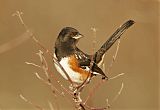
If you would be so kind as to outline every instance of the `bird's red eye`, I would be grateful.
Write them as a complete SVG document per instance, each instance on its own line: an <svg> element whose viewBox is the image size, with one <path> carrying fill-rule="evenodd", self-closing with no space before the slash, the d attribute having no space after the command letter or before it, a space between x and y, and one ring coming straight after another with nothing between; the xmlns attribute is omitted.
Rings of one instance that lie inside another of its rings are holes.
<svg viewBox="0 0 160 110"><path fill-rule="evenodd" d="M72 35L75 36L79 34L77 32L73 32Z"/></svg>

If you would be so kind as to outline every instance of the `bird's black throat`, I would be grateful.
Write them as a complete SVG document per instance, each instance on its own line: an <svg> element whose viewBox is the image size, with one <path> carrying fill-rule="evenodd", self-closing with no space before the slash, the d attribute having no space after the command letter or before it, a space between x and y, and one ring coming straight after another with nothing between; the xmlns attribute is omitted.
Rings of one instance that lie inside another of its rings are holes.
<svg viewBox="0 0 160 110"><path fill-rule="evenodd" d="M64 43L60 42L58 43L56 43L55 48L55 52L56 56L59 61L61 60L61 58L72 55L74 54L76 50L76 46L75 45L71 45L71 44L67 42L62 42Z"/></svg>

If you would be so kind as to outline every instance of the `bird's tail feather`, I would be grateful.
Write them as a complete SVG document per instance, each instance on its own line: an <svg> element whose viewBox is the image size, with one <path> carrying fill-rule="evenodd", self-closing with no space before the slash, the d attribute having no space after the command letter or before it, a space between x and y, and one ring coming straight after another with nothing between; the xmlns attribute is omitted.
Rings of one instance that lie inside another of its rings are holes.
<svg viewBox="0 0 160 110"><path fill-rule="evenodd" d="M117 39L119 39L122 34L130 27L135 23L133 20L129 20L127 21L116 30L111 36L101 47L93 56L95 63L99 63L101 61L102 57L107 50L115 43Z"/></svg>

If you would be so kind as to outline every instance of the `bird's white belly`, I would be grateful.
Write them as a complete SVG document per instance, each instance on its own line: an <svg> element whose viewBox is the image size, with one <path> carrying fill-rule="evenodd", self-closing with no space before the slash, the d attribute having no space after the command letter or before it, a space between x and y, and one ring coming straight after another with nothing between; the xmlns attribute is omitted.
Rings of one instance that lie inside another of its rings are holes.
<svg viewBox="0 0 160 110"><path fill-rule="evenodd" d="M81 75L80 74L76 72L71 69L68 63L69 62L69 58L65 57L66 58L62 58L60 62L59 62L69 76L72 81L78 83L82 83L83 81L81 79ZM64 72L59 66L58 64L54 63L55 66L57 70L64 78L68 80L68 79Z"/></svg>

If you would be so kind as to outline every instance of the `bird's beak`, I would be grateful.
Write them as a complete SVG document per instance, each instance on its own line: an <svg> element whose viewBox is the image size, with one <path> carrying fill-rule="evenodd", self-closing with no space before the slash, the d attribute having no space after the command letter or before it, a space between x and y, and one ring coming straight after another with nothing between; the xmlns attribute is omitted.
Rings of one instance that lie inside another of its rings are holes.
<svg viewBox="0 0 160 110"><path fill-rule="evenodd" d="M79 39L85 36L81 35L83 34L79 34L73 37L75 39Z"/></svg>

